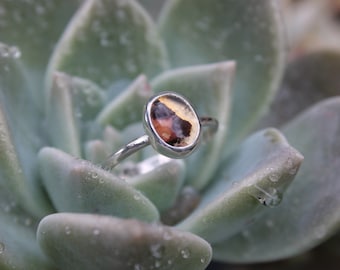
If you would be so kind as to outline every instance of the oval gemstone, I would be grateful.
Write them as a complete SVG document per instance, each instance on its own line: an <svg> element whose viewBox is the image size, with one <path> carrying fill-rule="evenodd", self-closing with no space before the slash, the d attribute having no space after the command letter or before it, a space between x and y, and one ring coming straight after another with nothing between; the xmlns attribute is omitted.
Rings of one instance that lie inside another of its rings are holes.
<svg viewBox="0 0 340 270"><path fill-rule="evenodd" d="M151 106L151 121L154 130L163 141L172 146L179 147L184 147L195 143L198 136L199 128L199 121L193 109L189 106L179 97L171 95L163 95L154 100Z"/></svg>

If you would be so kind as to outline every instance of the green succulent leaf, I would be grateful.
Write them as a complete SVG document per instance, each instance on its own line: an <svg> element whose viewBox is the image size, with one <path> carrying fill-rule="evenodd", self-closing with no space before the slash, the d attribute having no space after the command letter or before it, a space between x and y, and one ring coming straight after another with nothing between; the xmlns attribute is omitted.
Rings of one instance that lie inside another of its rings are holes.
<svg viewBox="0 0 340 270"><path fill-rule="evenodd" d="M166 66L165 55L165 49L162 42L159 38L152 20L139 4L134 1L106 0L86 0L82 6L74 16L64 33L55 50L50 63L49 71L59 70L74 75L92 80L105 88L123 80L131 80L143 72L149 76L151 76Z"/></svg>
<svg viewBox="0 0 340 270"><path fill-rule="evenodd" d="M25 269L48 270L55 270L52 264L45 256L42 252L37 242L34 227L36 226L35 222L29 216L25 216L18 212L16 213L7 213L1 210L0 215L0 267L2 270L17 269Z"/></svg>
<svg viewBox="0 0 340 270"><path fill-rule="evenodd" d="M241 262L255 262L281 259L301 253L315 246L329 237L339 230L340 218L340 184L339 180L340 156L340 97L335 97L321 102L306 111L283 127L283 131L291 143L299 149L305 156L305 160L296 178L287 190L283 202L275 209L269 210L259 219L249 226L242 232L220 244L214 245L214 257L219 260Z"/></svg>
<svg viewBox="0 0 340 270"><path fill-rule="evenodd" d="M95 165L87 161L74 158L66 153L54 148L43 148L39 154L39 161L41 174L43 178L43 183L47 190L54 205L59 212L83 212L113 215L125 218L135 218L146 221L154 221L159 219L159 213L155 207L145 196L123 180Z"/></svg>
<svg viewBox="0 0 340 270"><path fill-rule="evenodd" d="M171 159L161 155L156 155L137 164L135 169L138 173L137 175L127 178L126 181L139 190L149 199L155 204L160 211L167 209L173 205L182 186L185 173L185 166L183 161Z"/></svg>
<svg viewBox="0 0 340 270"><path fill-rule="evenodd" d="M165 72L153 80L151 85L155 92L166 91L174 91L179 93L188 98L200 116L209 116L217 119L219 123L218 131L214 135L213 140L206 139L202 144L197 152L187 159L188 165L188 183L193 186L200 189L204 187L210 180L212 175L216 169L223 153L225 143L227 135L231 96L231 85L234 77L235 69L235 63L231 61L213 64L193 66L194 67L180 68ZM205 158L209 155L209 159Z"/></svg>
<svg viewBox="0 0 340 270"><path fill-rule="evenodd" d="M19 0L17 1L1 1L0 6L1 13L0 24L0 41L10 45L18 47L17 55L21 55L27 77L34 86L32 93L34 95L35 105L42 109L43 99L42 91L45 72L49 57L58 39L64 28L82 0L39 0L29 1Z"/></svg>
<svg viewBox="0 0 340 270"><path fill-rule="evenodd" d="M145 104L152 95L152 91L147 79L144 75L140 75L134 80L130 86L111 102L100 112L97 118L97 122L103 126L110 125L116 128L122 129L130 124L142 121L142 114Z"/></svg>
<svg viewBox="0 0 340 270"><path fill-rule="evenodd" d="M278 93L273 101L267 114L261 120L259 126L281 126L312 105L326 98L333 96L340 95L340 78L339 74L340 66L340 52L335 50L324 50L316 52L310 53L296 59L287 65L283 79Z"/></svg>
<svg viewBox="0 0 340 270"><path fill-rule="evenodd" d="M11 139L11 135L5 118L0 107L0 125L1 129L0 140L0 153L1 151L0 160L0 201L4 208L9 208L11 204L15 204L20 203L25 206L28 211L36 207L32 202L27 185L15 148Z"/></svg>
<svg viewBox="0 0 340 270"><path fill-rule="evenodd" d="M32 90L31 86L25 79L22 72L23 67L19 59L14 55L8 54L11 47L0 43L0 90L1 132L2 164L1 166L5 173L3 181L8 181L13 184L12 188L21 194L20 199L25 201L23 205L35 215L41 216L47 213L50 209L39 183L36 170L36 155L39 149L44 143L42 121L42 117L34 105L32 98Z"/></svg>
<svg viewBox="0 0 340 270"><path fill-rule="evenodd" d="M45 217L40 223L37 234L38 241L45 252L57 265L61 269L90 269L98 269L102 270L109 269L131 270L142 269L171 269L182 270L193 269L198 270L205 269L211 258L211 246L202 239L187 232L182 232L169 227L148 224L135 220L125 220L112 217L81 214L60 213Z"/></svg>
<svg viewBox="0 0 340 270"><path fill-rule="evenodd" d="M49 125L49 133L53 146L58 148L62 150L75 156L80 157L80 138L79 131L76 124L75 114L73 106L72 98L72 94L70 92L70 86L65 79L67 80L63 75L59 74L55 74L53 78L50 100L47 105L47 121Z"/></svg>
<svg viewBox="0 0 340 270"><path fill-rule="evenodd" d="M46 111L47 121L49 128L48 129L52 145L53 146L73 155L79 157L81 156L81 141L87 138L86 131L88 122L94 119L104 102L104 94L97 85L87 80L75 77L72 77L63 73L55 72L53 77L51 90L49 98L47 102Z"/></svg>
<svg viewBox="0 0 340 270"><path fill-rule="evenodd" d="M208 188L205 192L200 204L190 216L177 226L178 228L192 232L202 237L211 243L216 243L229 238L257 219L262 219L261 216L268 208L263 206L273 207L278 205L281 201L283 194L293 179L301 163L303 158L300 153L290 146L282 134L278 131L274 129L267 129L258 132L251 136L226 160L222 163L214 182Z"/></svg>
<svg viewBox="0 0 340 270"><path fill-rule="evenodd" d="M209 1L201 0L168 0L160 17L159 30L167 46L170 62L175 67L216 62L226 59L236 60L237 66L237 72L235 80L232 111L231 116L229 133L225 151L229 152L234 147L247 135L258 118L265 110L275 91L281 75L283 60L284 43L282 39L282 33L276 0L261 1L255 0L231 0L227 1L213 0Z"/></svg>
<svg viewBox="0 0 340 270"><path fill-rule="evenodd" d="M107 145L101 140L92 140L85 143L84 150L85 159L90 161L95 164L98 164L104 161L108 157L110 153L108 153Z"/></svg>

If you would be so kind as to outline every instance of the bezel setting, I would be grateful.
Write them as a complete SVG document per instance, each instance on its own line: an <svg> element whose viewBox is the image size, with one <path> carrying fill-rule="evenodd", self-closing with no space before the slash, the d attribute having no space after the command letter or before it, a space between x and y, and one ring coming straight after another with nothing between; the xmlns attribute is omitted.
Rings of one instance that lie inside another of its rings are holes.
<svg viewBox="0 0 340 270"><path fill-rule="evenodd" d="M144 111L144 117L143 121L145 132L149 137L150 143L157 152L171 158L183 158L191 154L198 147L201 131L201 124L198 116L195 110L185 97L173 92L162 92L152 97L146 105ZM160 134L165 130L164 133Z"/></svg>

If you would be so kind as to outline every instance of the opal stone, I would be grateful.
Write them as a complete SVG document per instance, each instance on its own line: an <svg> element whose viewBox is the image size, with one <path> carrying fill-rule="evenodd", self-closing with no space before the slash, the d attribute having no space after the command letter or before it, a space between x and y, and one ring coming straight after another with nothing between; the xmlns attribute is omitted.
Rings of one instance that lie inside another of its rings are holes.
<svg viewBox="0 0 340 270"><path fill-rule="evenodd" d="M171 146L180 147L184 147L195 143L197 138L200 126L199 121L193 109L189 106L179 97L170 95L163 95L154 100L151 106L151 122L154 130L163 141Z"/></svg>

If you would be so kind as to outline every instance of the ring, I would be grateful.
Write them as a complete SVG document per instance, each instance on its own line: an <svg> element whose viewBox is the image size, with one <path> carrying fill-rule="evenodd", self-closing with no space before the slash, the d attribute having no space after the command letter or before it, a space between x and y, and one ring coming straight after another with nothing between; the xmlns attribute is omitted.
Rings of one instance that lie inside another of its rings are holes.
<svg viewBox="0 0 340 270"><path fill-rule="evenodd" d="M178 159L187 157L196 149L202 136L201 127L205 126L210 127L206 134L209 136L215 133L218 128L218 121L210 117L199 117L190 103L182 96L173 92L163 92L151 98L147 103L144 109L144 113L143 124L146 134L132 141L116 152L109 156L107 160L102 163L103 169L111 170L123 160L132 154L145 147L151 145L157 152L170 158L174 158Z"/></svg>

